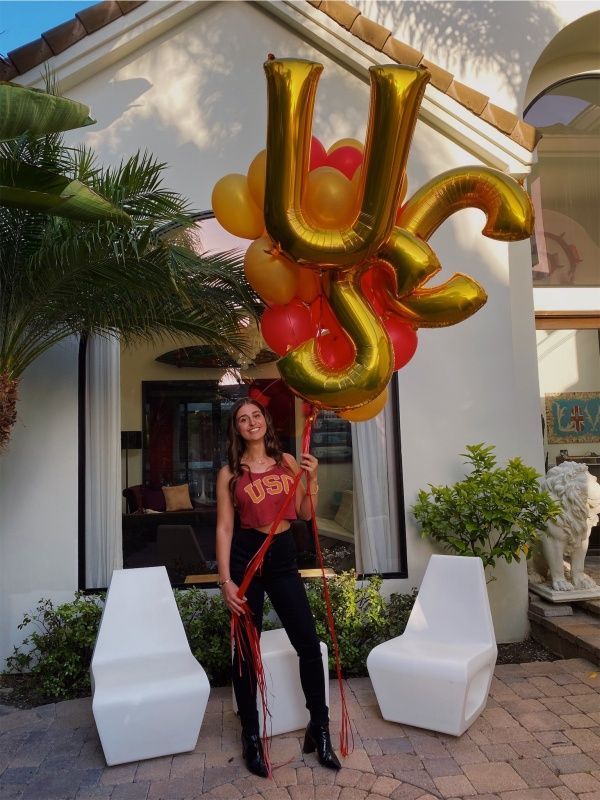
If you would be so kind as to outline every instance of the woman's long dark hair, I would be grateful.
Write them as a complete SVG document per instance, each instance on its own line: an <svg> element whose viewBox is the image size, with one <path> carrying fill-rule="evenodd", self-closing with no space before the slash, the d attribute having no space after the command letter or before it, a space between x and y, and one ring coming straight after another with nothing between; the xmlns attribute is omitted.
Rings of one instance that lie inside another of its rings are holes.
<svg viewBox="0 0 600 800"><path fill-rule="evenodd" d="M227 452L229 468L232 474L229 485L232 500L235 506L235 484L244 472L241 461L245 451L245 442L237 430L236 421L238 411L244 405L249 404L253 405L260 410L266 420L266 430L264 441L267 456L273 458L279 467L283 462L283 453L268 410L258 401L250 397L237 400L232 407L228 425L227 438Z"/></svg>

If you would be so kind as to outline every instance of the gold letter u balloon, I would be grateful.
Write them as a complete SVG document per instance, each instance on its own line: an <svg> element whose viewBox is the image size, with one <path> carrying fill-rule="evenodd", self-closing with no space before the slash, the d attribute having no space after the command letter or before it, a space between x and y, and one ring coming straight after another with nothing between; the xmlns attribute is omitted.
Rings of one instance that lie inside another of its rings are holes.
<svg viewBox="0 0 600 800"><path fill-rule="evenodd" d="M383 266L388 277L384 298L386 308L415 327L434 327L454 324L467 318L486 302L485 291L471 277L457 273L436 288L425 285L442 267L426 240L447 217L462 207L479 207L487 214L483 235L507 241L529 237L533 219L530 199L517 181L485 166L455 169L430 181L409 200L395 226L407 158L420 104L430 74L423 68L394 65L370 67L371 91L369 118L360 185L358 210L353 224L335 231L315 226L303 201L307 183L314 102L322 65L304 60L282 59L265 63L268 89L267 157L264 213L266 229L277 250L300 265L327 273L326 293L334 314L354 345L355 358L344 370L332 371L321 362L315 337L289 352L277 363L282 377L293 391L320 407L344 411L370 403L384 392L394 368L393 346L380 319L361 290L361 278L370 268Z"/></svg>

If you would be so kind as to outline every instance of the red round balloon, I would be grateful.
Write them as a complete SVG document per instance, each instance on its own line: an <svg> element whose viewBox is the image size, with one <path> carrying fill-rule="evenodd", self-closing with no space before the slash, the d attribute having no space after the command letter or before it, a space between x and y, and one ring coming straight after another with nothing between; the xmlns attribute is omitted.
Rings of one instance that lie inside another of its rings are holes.
<svg viewBox="0 0 600 800"><path fill-rule="evenodd" d="M261 319L261 330L264 340L272 350L282 356L315 335L316 327L311 316L310 309L304 304L293 299L290 303L283 305L274 305L265 309Z"/></svg>
<svg viewBox="0 0 600 800"><path fill-rule="evenodd" d="M327 165L328 159L327 152L320 140L313 136L312 135L311 142L309 165L309 172L320 167Z"/></svg>
<svg viewBox="0 0 600 800"><path fill-rule="evenodd" d="M345 369L351 365L355 357L355 350L353 344L345 333L342 330L339 334L330 332L322 335L317 335L317 351L322 361L329 370L336 371Z"/></svg>
<svg viewBox="0 0 600 800"><path fill-rule="evenodd" d="M361 280L361 286L363 293L375 312L380 316L386 312L385 293L384 289L390 285L384 268L375 266L368 270L363 276Z"/></svg>
<svg viewBox="0 0 600 800"><path fill-rule="evenodd" d="M351 364L355 356L355 350L354 346L335 316L332 309L324 295L320 295L311 305L310 309L313 322L317 329L317 350L323 363L330 369L334 371L346 368Z"/></svg>
<svg viewBox="0 0 600 800"><path fill-rule="evenodd" d="M395 356L394 365L395 370L400 369L408 363L416 351L418 340L417 333L415 329L395 315L387 315L382 318L382 322L392 342Z"/></svg>
<svg viewBox="0 0 600 800"><path fill-rule="evenodd" d="M351 146L343 146L335 150L327 156L327 166L335 168L344 174L351 181L356 171L363 161L363 153Z"/></svg>

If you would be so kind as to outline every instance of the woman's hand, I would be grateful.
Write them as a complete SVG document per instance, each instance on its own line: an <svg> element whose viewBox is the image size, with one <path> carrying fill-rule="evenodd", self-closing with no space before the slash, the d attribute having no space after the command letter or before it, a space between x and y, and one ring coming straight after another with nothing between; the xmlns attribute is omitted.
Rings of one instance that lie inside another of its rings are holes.
<svg viewBox="0 0 600 800"><path fill-rule="evenodd" d="M314 456L309 453L303 453L300 458L300 464L301 468L307 472L307 475L311 482L316 482L317 478L318 460Z"/></svg>
<svg viewBox="0 0 600 800"><path fill-rule="evenodd" d="M232 580L228 580L221 588L223 598L230 612L237 615L244 614L247 609L247 601L245 597L241 598L238 597L238 593L239 587Z"/></svg>

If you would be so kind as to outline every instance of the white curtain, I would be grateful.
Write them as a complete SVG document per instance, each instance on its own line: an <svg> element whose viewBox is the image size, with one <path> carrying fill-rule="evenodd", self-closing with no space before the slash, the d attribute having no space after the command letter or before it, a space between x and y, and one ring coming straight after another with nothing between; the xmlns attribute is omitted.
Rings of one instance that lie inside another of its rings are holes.
<svg viewBox="0 0 600 800"><path fill-rule="evenodd" d="M352 423L353 473L353 494L354 502L356 570L360 573L399 572L400 564L398 518L398 490L395 464L397 455L394 451L393 410L391 397L383 412L373 419L359 423Z"/></svg>
<svg viewBox="0 0 600 800"><path fill-rule="evenodd" d="M120 444L121 414L120 387L120 343L116 338L90 337L87 344L86 383L86 477L85 490L86 588L98 588L107 586L113 570L122 567L121 449Z"/></svg>

